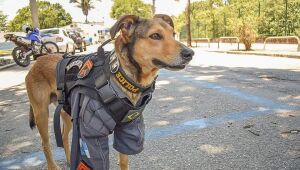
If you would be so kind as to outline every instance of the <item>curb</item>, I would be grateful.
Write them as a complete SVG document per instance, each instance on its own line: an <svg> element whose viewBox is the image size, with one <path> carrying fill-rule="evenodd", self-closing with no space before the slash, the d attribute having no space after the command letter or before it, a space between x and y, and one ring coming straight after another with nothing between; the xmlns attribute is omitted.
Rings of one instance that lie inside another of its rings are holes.
<svg viewBox="0 0 300 170"><path fill-rule="evenodd" d="M7 68L12 67L16 65L16 63L10 63L12 64L8 64L0 67L0 70L2 70Z"/></svg>
<svg viewBox="0 0 300 170"><path fill-rule="evenodd" d="M299 55L287 54L280 54L272 53L274 54L262 53L254 53L256 52L250 53L241 52L231 51L208 51L211 52L223 53L232 54L236 54L251 55L257 55L264 56L279 57L292 58L296 59L300 59L300 53Z"/></svg>
<svg viewBox="0 0 300 170"><path fill-rule="evenodd" d="M9 54L0 54L0 57L5 57L11 55Z"/></svg>

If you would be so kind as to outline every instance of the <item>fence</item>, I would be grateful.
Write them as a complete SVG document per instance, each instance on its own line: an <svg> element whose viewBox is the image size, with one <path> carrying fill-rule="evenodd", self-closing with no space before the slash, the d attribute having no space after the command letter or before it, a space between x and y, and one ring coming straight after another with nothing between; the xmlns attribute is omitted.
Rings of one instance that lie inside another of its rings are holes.
<svg viewBox="0 0 300 170"><path fill-rule="evenodd" d="M238 48L237 48L239 51L239 45L240 41L238 37L220 37L218 40L218 48L220 48L220 42L222 42L222 40L227 39L235 39L238 44Z"/></svg>
<svg viewBox="0 0 300 170"><path fill-rule="evenodd" d="M196 46L197 48L197 44L198 42L207 41L209 49L210 47L210 39L208 38L194 38L196 39L192 39L192 42L196 43Z"/></svg>
<svg viewBox="0 0 300 170"><path fill-rule="evenodd" d="M264 42L264 49L265 51L266 44L268 40L281 39L296 39L296 40L298 44L297 50L299 53L300 49L300 41L299 37L295 36L280 36L278 37L267 37Z"/></svg>

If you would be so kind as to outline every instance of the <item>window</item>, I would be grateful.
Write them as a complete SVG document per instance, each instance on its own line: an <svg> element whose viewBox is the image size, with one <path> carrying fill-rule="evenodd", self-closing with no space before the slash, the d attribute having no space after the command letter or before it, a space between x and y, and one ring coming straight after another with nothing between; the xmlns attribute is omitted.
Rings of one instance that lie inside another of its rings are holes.
<svg viewBox="0 0 300 170"><path fill-rule="evenodd" d="M41 30L41 33L46 34L59 34L59 29L55 29L51 30Z"/></svg>

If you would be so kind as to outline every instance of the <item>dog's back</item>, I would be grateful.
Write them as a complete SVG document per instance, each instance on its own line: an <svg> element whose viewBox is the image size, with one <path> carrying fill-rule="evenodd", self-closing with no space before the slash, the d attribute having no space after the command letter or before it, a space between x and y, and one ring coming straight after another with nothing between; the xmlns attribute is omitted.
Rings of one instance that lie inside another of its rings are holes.
<svg viewBox="0 0 300 170"><path fill-rule="evenodd" d="M27 75L25 79L26 88L30 103L30 127L34 129L35 123L34 116L32 106L33 105L40 106L35 108L48 108L48 104L49 104L54 101L57 94L56 90L55 71L56 65L58 61L62 59L61 55L55 55L51 54L53 55L48 55L38 58L36 62L32 67ZM47 104L47 106L43 105Z"/></svg>

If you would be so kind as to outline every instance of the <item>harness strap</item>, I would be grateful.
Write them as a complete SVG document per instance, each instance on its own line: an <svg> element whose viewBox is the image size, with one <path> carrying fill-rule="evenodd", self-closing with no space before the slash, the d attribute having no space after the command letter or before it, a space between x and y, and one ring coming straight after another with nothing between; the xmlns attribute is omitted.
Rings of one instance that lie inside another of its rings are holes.
<svg viewBox="0 0 300 170"><path fill-rule="evenodd" d="M68 64L72 58L68 57L65 57L65 55L63 55L64 59L60 60L57 65L56 70L56 76L57 86L57 90L61 91L61 96L58 100L58 101L60 104L65 102L66 101L65 99L64 92L63 94L65 87L65 68Z"/></svg>
<svg viewBox="0 0 300 170"><path fill-rule="evenodd" d="M65 68L71 59L72 58L65 58L65 56L64 55L64 59L60 61L57 65L56 71L57 89L58 90L61 92L61 95L59 99L58 98L59 105L56 107L53 119L54 129L56 141L58 147L65 147L63 146L62 137L60 123L60 116L61 110L63 107L64 102L65 104L66 98L66 97L64 93L65 87L64 78L65 80Z"/></svg>
<svg viewBox="0 0 300 170"><path fill-rule="evenodd" d="M60 104L56 107L53 120L54 128L56 143L58 147L62 147L62 148L64 147L63 144L61 131L60 122L60 116L61 110L63 106L63 104Z"/></svg>
<svg viewBox="0 0 300 170"><path fill-rule="evenodd" d="M80 150L80 135L81 137L79 125L79 120L78 120L82 110L83 111L84 111L87 104L88 98L79 92L75 97L73 102L71 103L73 104L72 111L73 111L72 116L73 130L71 152L71 165L70 169L73 170L78 169L78 165L82 158ZM82 99L83 97L83 101ZM82 100L82 104L81 102Z"/></svg>

